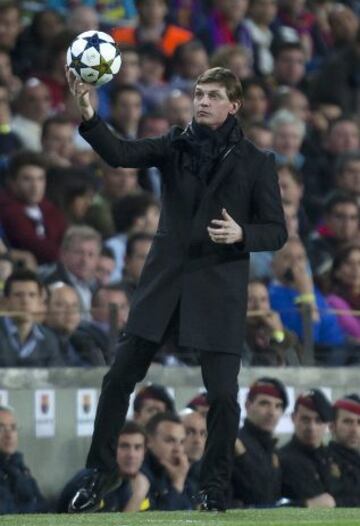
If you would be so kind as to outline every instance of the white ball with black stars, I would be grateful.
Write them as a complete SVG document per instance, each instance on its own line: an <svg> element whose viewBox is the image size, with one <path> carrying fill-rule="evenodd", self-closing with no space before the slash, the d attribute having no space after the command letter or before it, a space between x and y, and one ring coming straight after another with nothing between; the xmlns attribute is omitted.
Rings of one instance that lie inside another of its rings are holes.
<svg viewBox="0 0 360 526"><path fill-rule="evenodd" d="M82 33L77 36L68 48L66 58L68 67L79 79L88 84L98 87L103 85L110 81L118 72L121 66L121 55L113 38L107 33L100 31L91 30Z"/></svg>

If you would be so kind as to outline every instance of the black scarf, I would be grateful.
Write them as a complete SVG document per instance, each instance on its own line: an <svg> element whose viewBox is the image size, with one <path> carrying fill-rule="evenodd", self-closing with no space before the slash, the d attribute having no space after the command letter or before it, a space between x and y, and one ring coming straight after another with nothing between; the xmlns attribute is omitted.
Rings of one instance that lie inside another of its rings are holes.
<svg viewBox="0 0 360 526"><path fill-rule="evenodd" d="M234 128L239 127L238 120L234 116L229 114L224 123L217 129L213 130L207 126L199 124L193 119L191 123L182 135L176 140L180 146L190 154L192 163L191 166L191 171L204 182L208 184L211 180L216 162L225 151L227 146L231 143L230 138Z"/></svg>

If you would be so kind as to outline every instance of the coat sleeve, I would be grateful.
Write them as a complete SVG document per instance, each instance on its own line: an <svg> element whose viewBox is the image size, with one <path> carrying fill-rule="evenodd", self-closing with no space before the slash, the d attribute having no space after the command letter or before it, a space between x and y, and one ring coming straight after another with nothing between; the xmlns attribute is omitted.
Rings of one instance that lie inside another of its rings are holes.
<svg viewBox="0 0 360 526"><path fill-rule="evenodd" d="M99 116L95 115L91 120L82 123L78 129L81 135L103 159L107 163L113 167L121 167L144 168L161 165L167 151L168 140L166 136L155 138L150 138L135 140L125 140L118 137L111 131L109 127Z"/></svg>
<svg viewBox="0 0 360 526"><path fill-rule="evenodd" d="M244 238L241 244L242 249L246 252L267 251L272 251L280 249L287 240L287 234L277 175L275 168L274 155L266 155L262 164L259 168L259 172L256 178L252 192L251 199L251 206L253 219L251 223L241 224L243 230Z"/></svg>

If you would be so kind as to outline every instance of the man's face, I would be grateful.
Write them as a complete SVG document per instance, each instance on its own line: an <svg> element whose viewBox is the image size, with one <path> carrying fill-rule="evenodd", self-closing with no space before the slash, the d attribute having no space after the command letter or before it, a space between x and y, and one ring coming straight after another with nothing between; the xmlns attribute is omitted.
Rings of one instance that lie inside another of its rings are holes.
<svg viewBox="0 0 360 526"><path fill-rule="evenodd" d="M281 196L283 200L288 203L291 203L298 207L300 203L303 193L303 189L302 185L297 182L286 167L278 169L279 187L280 185Z"/></svg>
<svg viewBox="0 0 360 526"><path fill-rule="evenodd" d="M114 105L111 110L112 118L120 124L134 125L138 124L141 116L142 108L142 102L140 93L129 91L125 91L118 96Z"/></svg>
<svg viewBox="0 0 360 526"><path fill-rule="evenodd" d="M21 97L21 106L22 108L21 113L31 120L42 124L49 115L51 110L51 99L48 87L40 82L36 82L24 88L26 89Z"/></svg>
<svg viewBox="0 0 360 526"><path fill-rule="evenodd" d="M126 258L126 273L130 278L136 282L138 282L145 263L146 259L151 247L152 242L149 240L139 240L134 244L133 248L133 252L130 256Z"/></svg>
<svg viewBox="0 0 360 526"><path fill-rule="evenodd" d="M182 74L185 78L195 80L201 74L209 67L209 62L207 53L205 49L198 49L190 51L186 54L182 66Z"/></svg>
<svg viewBox="0 0 360 526"><path fill-rule="evenodd" d="M14 416L11 412L5 411L0 411L0 453L7 455L11 455L16 452L18 445L18 434L16 421Z"/></svg>
<svg viewBox="0 0 360 526"><path fill-rule="evenodd" d="M304 76L305 72L305 57L304 53L300 50L293 49L295 50L285 50L281 52L278 58L275 62L275 75L279 82L284 82L286 85L295 86L301 81Z"/></svg>
<svg viewBox="0 0 360 526"><path fill-rule="evenodd" d="M184 454L185 432L185 427L181 424L169 421L164 421L158 424L155 434L149 437L149 448L159 461L166 461L175 466L178 464L178 460L180 455Z"/></svg>
<svg viewBox="0 0 360 526"><path fill-rule="evenodd" d="M358 209L354 203L340 203L335 205L329 214L325 217L325 222L338 240L345 241L350 241L359 233L359 214Z"/></svg>
<svg viewBox="0 0 360 526"><path fill-rule="evenodd" d="M142 0L138 5L138 10L142 25L153 27L164 23L165 18L167 13L167 4L165 0Z"/></svg>
<svg viewBox="0 0 360 526"><path fill-rule="evenodd" d="M10 311L24 311L23 319L27 321L32 321L36 313L40 312L43 306L42 301L42 295L37 283L32 281L14 281L11 285L7 302Z"/></svg>
<svg viewBox="0 0 360 526"><path fill-rule="evenodd" d="M66 334L72 334L78 326L80 322L80 304L78 296L74 289L68 286L63 286L54 289L50 295L48 307L47 322L49 326Z"/></svg>
<svg viewBox="0 0 360 526"><path fill-rule="evenodd" d="M109 290L102 289L98 292L97 305L92 310L92 316L95 321L102 323L109 323L110 315L110 305L113 304L117 306L117 327L120 331L124 327L127 321L129 312L129 302L126 295L123 291Z"/></svg>
<svg viewBox="0 0 360 526"><path fill-rule="evenodd" d="M141 407L139 411L134 416L134 420L142 426L146 426L147 422L149 421L151 417L158 413L166 412L166 405L163 401L155 399L150 399L150 398L142 401Z"/></svg>
<svg viewBox="0 0 360 526"><path fill-rule="evenodd" d="M100 248L98 242L95 240L80 240L78 239L71 244L67 249L62 251L61 256L61 260L65 267L80 280L89 281L95 278L96 267L97 265L100 252Z"/></svg>
<svg viewBox="0 0 360 526"><path fill-rule="evenodd" d="M270 311L270 305L268 293L266 286L261 283L254 282L249 284L248 289L248 302L247 307L249 311L255 310L266 311L266 312Z"/></svg>
<svg viewBox="0 0 360 526"><path fill-rule="evenodd" d="M307 408L301 405L299 405L292 418L293 420L295 431L295 435L301 443L308 447L317 448L321 445L328 425L322 421L318 413Z"/></svg>
<svg viewBox="0 0 360 526"><path fill-rule="evenodd" d="M222 125L227 118L229 114L236 114L240 106L239 103L231 102L228 97L225 87L218 83L206 83L204 84L199 84L195 87L193 101L195 121L199 124L205 125L212 129L216 129Z"/></svg>
<svg viewBox="0 0 360 526"><path fill-rule="evenodd" d="M38 205L43 199L45 193L46 183L46 175L45 171L42 167L30 165L21 167L15 178L11 180L10 184L12 190L18 199L29 205Z"/></svg>
<svg viewBox="0 0 360 526"><path fill-rule="evenodd" d="M354 160L352 161L348 161L344 167L342 173L337 175L337 186L352 194L359 198L360 194L360 160Z"/></svg>
<svg viewBox="0 0 360 526"><path fill-rule="evenodd" d="M342 409L338 409L336 419L330 426L334 440L338 443L349 449L353 449L359 452L360 448L360 416L352 412Z"/></svg>
<svg viewBox="0 0 360 526"><path fill-rule="evenodd" d="M107 167L105 171L103 176L104 182L104 190L106 194L112 199L117 199L134 192L138 189L138 169L134 168L125 168L121 167L117 168Z"/></svg>
<svg viewBox="0 0 360 526"><path fill-rule="evenodd" d="M253 400L247 400L246 404L247 414L247 418L256 426L261 430L273 433L284 411L283 401L279 398L264 394L257 394Z"/></svg>
<svg viewBox="0 0 360 526"><path fill-rule="evenodd" d="M206 421L204 417L197 412L194 412L182 418L185 429L186 436L184 446L185 452L191 464L192 463L199 460L202 458L204 451L207 434Z"/></svg>
<svg viewBox="0 0 360 526"><path fill-rule="evenodd" d="M274 143L273 145L276 152L281 154L285 156L290 160L294 158L299 152L303 139L302 135L297 125L293 123L283 123L275 130L274 135Z"/></svg>
<svg viewBox="0 0 360 526"><path fill-rule="evenodd" d="M140 62L138 53L134 50L123 50L122 53L122 64L119 73L114 77L114 82L120 85L129 84L136 84L140 77Z"/></svg>
<svg viewBox="0 0 360 526"><path fill-rule="evenodd" d="M145 451L145 440L143 435L139 433L132 434L121 434L118 440L116 456L116 461L121 475L129 478L136 476L139 471L144 459Z"/></svg>
<svg viewBox="0 0 360 526"><path fill-rule="evenodd" d="M253 17L256 22L265 25L269 25L274 19L277 13L277 0L256 0L251 3L250 7L250 11L251 17Z"/></svg>
<svg viewBox="0 0 360 526"><path fill-rule="evenodd" d="M173 95L168 98L165 105L166 115L169 121L170 125L177 125L181 127L185 128L192 118L193 110L193 104L190 97L186 94L182 94L180 91L174 95Z"/></svg>
<svg viewBox="0 0 360 526"><path fill-rule="evenodd" d="M96 268L96 278L97 282L101 285L107 285L110 281L111 276L115 268L116 264L114 259L110 257L104 256L106 255L101 255L98 260Z"/></svg>
<svg viewBox="0 0 360 526"><path fill-rule="evenodd" d="M52 123L48 129L46 135L43 139L43 150L48 154L55 154L60 157L65 159L70 160L74 152L74 129L71 123Z"/></svg>
<svg viewBox="0 0 360 526"><path fill-rule="evenodd" d="M360 135L358 126L354 122L348 121L341 121L332 127L327 143L327 148L332 154L337 155L350 151L359 149L360 145Z"/></svg>
<svg viewBox="0 0 360 526"><path fill-rule="evenodd" d="M0 46L6 48L4 49L12 50L16 43L17 38L21 30L21 23L19 10L15 8L10 7L4 10L0 15Z"/></svg>

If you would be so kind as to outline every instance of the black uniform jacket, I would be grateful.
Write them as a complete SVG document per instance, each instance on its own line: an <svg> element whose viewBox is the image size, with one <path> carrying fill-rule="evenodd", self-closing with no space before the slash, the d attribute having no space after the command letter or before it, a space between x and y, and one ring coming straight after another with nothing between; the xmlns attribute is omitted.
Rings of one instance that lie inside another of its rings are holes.
<svg viewBox="0 0 360 526"><path fill-rule="evenodd" d="M191 155L180 146L182 134L191 133L191 129L172 128L168 134L161 137L127 141L114 136L104 121L97 117L80 125L80 133L110 166L137 167L142 168L157 166L162 173L162 199L159 226L133 299L126 332L160 343L175 307L179 304L179 345L205 350L236 353L241 353L246 309L249 256L250 251L277 250L285 243L287 236L273 155L262 152L243 137L240 127L235 127L225 148L218 159L209 184L194 173ZM211 242L207 230L212 219L220 218L223 207L242 228L245 240L241 243L228 245Z"/></svg>
<svg viewBox="0 0 360 526"><path fill-rule="evenodd" d="M331 440L328 446L329 451L332 462L331 464L333 475L338 478L338 483L333 495L338 507L360 507L360 454L357 450L348 448Z"/></svg>

